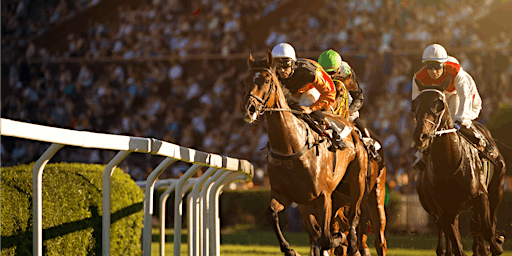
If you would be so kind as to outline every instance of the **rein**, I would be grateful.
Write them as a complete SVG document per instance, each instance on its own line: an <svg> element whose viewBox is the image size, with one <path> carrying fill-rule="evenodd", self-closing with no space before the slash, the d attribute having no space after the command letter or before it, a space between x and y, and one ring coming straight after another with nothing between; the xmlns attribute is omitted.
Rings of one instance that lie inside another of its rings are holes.
<svg viewBox="0 0 512 256"><path fill-rule="evenodd" d="M458 132L456 128L448 129L443 129L439 130L442 121L442 117L444 116L446 109L447 108L444 108L439 116L439 118L437 122L436 123L426 119L423 119L423 123L428 122L432 124L435 127L431 133L430 129L426 128L429 130L429 139L432 140L436 137L445 134L454 132ZM423 89L420 94L424 92L435 92L441 95L443 99L443 102L445 102L445 95L440 91L436 89Z"/></svg>
<svg viewBox="0 0 512 256"><path fill-rule="evenodd" d="M271 95L277 91L277 86L275 80L275 74L271 69L262 67L255 68L251 68L250 71L265 71L269 73L272 78L270 84L270 88L266 94L263 99L251 93L249 95L250 100L254 102L255 101L261 105L257 108L258 116L262 115L266 112L278 111L283 112L288 112L299 115L304 113L299 111L288 108L280 108L266 107L270 99ZM291 155L282 155L272 152L270 145L268 143L268 149L269 155L273 158L281 160L288 160L300 157L313 147L323 142L323 140L317 141L311 145L308 140L309 136L309 129L303 121L304 126L306 130L306 141L304 147L300 150ZM274 102L272 106L276 103Z"/></svg>

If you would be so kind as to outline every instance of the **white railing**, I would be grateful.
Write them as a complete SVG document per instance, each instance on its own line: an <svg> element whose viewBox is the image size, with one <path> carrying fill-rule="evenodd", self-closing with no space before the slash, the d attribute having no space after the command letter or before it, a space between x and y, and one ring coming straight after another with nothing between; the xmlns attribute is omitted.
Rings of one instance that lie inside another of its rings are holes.
<svg viewBox="0 0 512 256"><path fill-rule="evenodd" d="M102 250L102 255L110 255L110 180L114 169L126 156L133 152L146 153L168 157L155 168L149 176L145 183L143 243L143 255L151 255L151 216L153 212L153 196L155 183L159 175L171 164L177 161L185 161L193 164L182 177L174 181L171 189L166 196L174 190L176 195L182 196L175 196L174 229L174 255L180 255L181 235L181 206L183 196L187 190L192 189L187 201L192 210L189 219L189 227L191 231L189 235L189 255L207 255L212 254L219 255L218 202L218 197L222 188L231 182L243 180L248 181L252 180L254 169L252 164L246 160L242 160L198 151L155 139L79 131L32 124L1 118L0 127L0 135L8 136L53 143L36 162L33 168L33 255L42 256L42 175L44 167L57 151L66 145L87 148L119 150L117 154L106 166L103 173L103 183ZM201 178L187 186L187 182L201 166L210 167ZM210 203L214 205L210 211ZM164 203L166 199L160 201Z"/></svg>

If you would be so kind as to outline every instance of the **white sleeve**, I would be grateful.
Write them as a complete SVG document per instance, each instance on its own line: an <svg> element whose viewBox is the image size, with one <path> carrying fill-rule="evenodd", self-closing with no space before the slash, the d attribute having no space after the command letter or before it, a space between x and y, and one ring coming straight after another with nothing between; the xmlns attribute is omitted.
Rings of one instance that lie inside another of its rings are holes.
<svg viewBox="0 0 512 256"><path fill-rule="evenodd" d="M416 77L414 76L413 75L412 86L412 100L416 99L416 98L420 93L420 91L416 83L414 78Z"/></svg>
<svg viewBox="0 0 512 256"><path fill-rule="evenodd" d="M458 111L454 117L454 120L459 120L464 126L468 127L471 125L471 121L478 117L481 107L481 105L474 109L473 102L473 94L476 98L481 99L476 89L476 85L474 81L468 73L462 69L458 73L454 80L455 88L460 99Z"/></svg>

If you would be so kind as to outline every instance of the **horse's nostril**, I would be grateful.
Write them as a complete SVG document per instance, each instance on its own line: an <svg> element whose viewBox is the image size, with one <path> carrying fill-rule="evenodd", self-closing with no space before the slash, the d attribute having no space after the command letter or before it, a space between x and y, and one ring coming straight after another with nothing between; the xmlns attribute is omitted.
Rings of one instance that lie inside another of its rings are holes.
<svg viewBox="0 0 512 256"><path fill-rule="evenodd" d="M428 135L426 134L422 134L420 138L422 142L423 141L424 141L428 139Z"/></svg>

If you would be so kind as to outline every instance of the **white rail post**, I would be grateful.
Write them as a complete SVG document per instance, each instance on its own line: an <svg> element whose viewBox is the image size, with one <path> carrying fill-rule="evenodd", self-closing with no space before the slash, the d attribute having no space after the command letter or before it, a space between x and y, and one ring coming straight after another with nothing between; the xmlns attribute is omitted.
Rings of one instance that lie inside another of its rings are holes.
<svg viewBox="0 0 512 256"><path fill-rule="evenodd" d="M148 177L146 181L145 197L144 204L144 214L143 237L143 255L147 256L151 255L152 229L153 202L154 189L154 185L157 179L167 167L178 160L171 158L167 158L162 161Z"/></svg>
<svg viewBox="0 0 512 256"><path fill-rule="evenodd" d="M200 222L199 217L200 219L201 202L202 201L198 200L200 190L208 178L209 178L220 168L210 167L199 179L195 184L191 193L192 199L192 224L191 233L189 233L189 237L191 237L191 250L188 255L194 255L198 256L200 252Z"/></svg>
<svg viewBox="0 0 512 256"><path fill-rule="evenodd" d="M107 164L103 172L103 185L102 198L103 196L102 205L103 209L102 210L102 255L106 256L110 255L110 236L111 214L111 177L115 168L131 151L127 151L123 150L118 152L114 158Z"/></svg>
<svg viewBox="0 0 512 256"><path fill-rule="evenodd" d="M219 208L219 197L222 190L225 186L233 182L238 179L243 180L246 175L236 172L229 175L225 180L221 182L215 183L212 189L213 190L210 194L210 198L209 201L213 203L213 207L209 213L209 227L210 237L209 235L210 243L209 247L210 251L215 253L212 255L220 255L220 231Z"/></svg>
<svg viewBox="0 0 512 256"><path fill-rule="evenodd" d="M33 255L38 256L42 256L42 179L43 171L45 166L48 162L55 154L55 153L65 145L55 143L50 145L50 146L36 162L33 168L33 230Z"/></svg>
<svg viewBox="0 0 512 256"><path fill-rule="evenodd" d="M177 180L169 186L160 197L160 249L160 255L163 256L165 255L165 226L166 215L165 217L166 211L166 202L170 194L174 191Z"/></svg>
<svg viewBox="0 0 512 256"><path fill-rule="evenodd" d="M181 226L182 208L181 210L182 202L182 197L181 197L184 184L189 178L195 174L197 170L203 166L199 164L194 164L186 171L176 184L175 190L174 221L174 256L180 256L181 250L180 243L181 245Z"/></svg>
<svg viewBox="0 0 512 256"><path fill-rule="evenodd" d="M207 206L207 200L205 200L213 183L217 181L227 170L225 169L218 169L214 174L214 175L207 179L207 180L203 186L203 188L200 192L198 199L200 205L198 215L200 220L195 223L199 223L199 228L195 229L199 231L196 235L197 239L197 243L199 247L199 251L196 251L196 255L207 255L207 248L204 248L204 244L203 242L207 237L207 220L205 217L208 211Z"/></svg>
<svg viewBox="0 0 512 256"><path fill-rule="evenodd" d="M203 243L203 250L202 254L207 256L210 255L209 251L209 218L208 220L209 213L211 209L210 204L211 202L207 199L209 199L215 184L221 183L232 173L229 171L225 171L215 181L209 184L209 186L205 189L207 189L204 194L203 200L203 215L202 217L203 221L202 225L203 231L202 235L204 236L202 237Z"/></svg>

